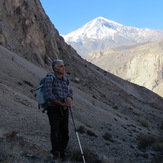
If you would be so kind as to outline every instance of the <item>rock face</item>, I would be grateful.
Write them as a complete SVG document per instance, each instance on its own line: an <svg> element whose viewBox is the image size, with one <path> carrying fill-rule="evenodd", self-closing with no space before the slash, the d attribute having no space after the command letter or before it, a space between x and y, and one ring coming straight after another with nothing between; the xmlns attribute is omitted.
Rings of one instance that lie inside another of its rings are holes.
<svg viewBox="0 0 163 163"><path fill-rule="evenodd" d="M54 27L45 13L41 5L40 1L36 0L29 1L21 0L0 0L0 13L1 11L0 18L1 22L0 29L0 44L24 57L33 62L40 65L44 65L45 63L49 63L49 60L56 58L67 56L70 56L70 53L74 53L74 50L64 42L63 37L59 36L58 32ZM30 7L34 5L36 7Z"/></svg>
<svg viewBox="0 0 163 163"><path fill-rule="evenodd" d="M91 62L107 71L108 71L124 79L145 87L153 91L163 97L163 90L161 89L163 85L163 41L157 41L157 42L145 44L134 48L126 49L112 49L104 51L98 51L92 52L89 54L88 61L92 61Z"/></svg>
<svg viewBox="0 0 163 163"><path fill-rule="evenodd" d="M0 149L0 162L24 162L29 163L33 162L40 163L49 162L51 158L50 151L51 150L49 132L49 124L47 116L37 109L37 102L35 96L35 91L41 78L45 76L50 70L50 60L58 57L64 60L66 64L66 75L70 78L74 93L74 97L72 110L84 152L86 162L116 162L127 163L148 162L161 160L162 149L163 109L163 100L160 96L145 88L131 83L113 75L84 60L68 45L64 41L45 14L38 0L1 0L0 11L1 16L0 33L1 38L0 53L0 90ZM70 116L70 139L67 151L68 155L67 162L82 162L78 144L74 131L72 122ZM26 24L22 23L27 20L32 23L26 28ZM13 12L18 8L17 13ZM37 21L33 18L37 17Z"/></svg>

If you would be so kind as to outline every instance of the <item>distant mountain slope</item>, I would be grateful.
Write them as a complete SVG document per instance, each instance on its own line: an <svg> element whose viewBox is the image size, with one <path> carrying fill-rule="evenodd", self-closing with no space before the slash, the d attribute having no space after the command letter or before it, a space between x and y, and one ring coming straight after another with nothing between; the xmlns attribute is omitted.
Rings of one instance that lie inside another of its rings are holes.
<svg viewBox="0 0 163 163"><path fill-rule="evenodd" d="M144 28L141 29L133 27L125 26L112 21L106 19L102 17L99 17L89 22L77 30L70 33L64 36L63 36L66 42L74 47L81 56L85 58L87 56L88 52L96 50L102 50L115 47L126 45L131 45L139 43L155 41L156 40L163 39L163 30L155 30Z"/></svg>
<svg viewBox="0 0 163 163"><path fill-rule="evenodd" d="M118 49L112 49L96 51L90 53L88 59L91 62L107 71L112 73L122 78L130 81L139 85L145 86L147 88L153 91L163 97L163 44L163 39L162 41L152 42L154 43L149 43L135 47L125 48L122 47Z"/></svg>

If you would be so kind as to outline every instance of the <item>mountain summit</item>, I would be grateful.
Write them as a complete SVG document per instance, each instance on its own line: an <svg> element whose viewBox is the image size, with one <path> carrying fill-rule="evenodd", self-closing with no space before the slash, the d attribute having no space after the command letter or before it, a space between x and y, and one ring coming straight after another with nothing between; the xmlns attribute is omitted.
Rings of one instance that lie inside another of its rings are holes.
<svg viewBox="0 0 163 163"><path fill-rule="evenodd" d="M87 56L88 52L96 50L102 50L115 47L127 45L131 45L139 43L155 41L163 38L163 30L154 30L146 28L138 28L126 26L104 18L103 17L99 17L95 19L94 19L83 26L77 30L68 34L64 36L63 36L66 42L74 47L78 52L81 56L85 58Z"/></svg>
<svg viewBox="0 0 163 163"><path fill-rule="evenodd" d="M72 41L77 42L84 41L85 38L88 38L92 40L101 40L107 38L111 38L112 40L114 39L113 37L117 30L123 26L123 25L117 23L106 19L102 17L97 17L99 18L94 19L83 26L77 30L73 32L72 32L65 36L65 41Z"/></svg>

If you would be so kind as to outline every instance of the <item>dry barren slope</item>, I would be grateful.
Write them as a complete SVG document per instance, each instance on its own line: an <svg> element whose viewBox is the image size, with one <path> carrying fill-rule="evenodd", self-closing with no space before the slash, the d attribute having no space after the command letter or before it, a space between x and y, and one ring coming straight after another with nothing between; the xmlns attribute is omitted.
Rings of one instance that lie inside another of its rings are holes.
<svg viewBox="0 0 163 163"><path fill-rule="evenodd" d="M160 127L162 120L162 98L142 87L137 86L122 80L114 76L94 67L89 67L85 73L89 73L89 78L83 77L80 82L75 82L75 78L73 76L69 76L73 82L72 83L75 95L74 100L73 112L76 122L77 127L80 128L80 136L83 148L86 152L86 157L88 161L106 160L113 162L119 161L124 162L136 162L140 160L148 161L147 160L158 154L152 151L152 155L148 150L144 151L139 150L138 145L137 136L141 134L153 135L155 136L161 132ZM0 125L1 123L0 132L1 145L0 156L1 161L16 162L20 161L31 162L46 162L50 157L49 151L50 149L48 120L46 115L37 110L37 103L34 96L36 87L41 77L42 77L48 72L43 69L34 65L23 58L8 50L1 46L0 51L1 62L0 67L1 71L0 73L1 77L0 82L1 91L0 96ZM69 153L69 157L75 159L73 155L79 149L73 129L72 124L70 120L70 141L68 151ZM150 122L150 128L143 127L140 121L144 119ZM148 154L148 158L144 157Z"/></svg>

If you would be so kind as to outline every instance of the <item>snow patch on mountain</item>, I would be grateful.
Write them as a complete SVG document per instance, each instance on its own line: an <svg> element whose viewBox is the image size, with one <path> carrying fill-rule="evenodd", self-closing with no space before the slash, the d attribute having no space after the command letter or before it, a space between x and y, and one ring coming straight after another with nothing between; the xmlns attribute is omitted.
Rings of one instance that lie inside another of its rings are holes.
<svg viewBox="0 0 163 163"><path fill-rule="evenodd" d="M146 28L138 28L129 26L125 26L121 24L115 22L104 18L103 17L99 17L95 19L94 19L75 31L72 32L66 35L62 35L67 43L71 45L81 56L81 57L85 58L87 57L89 52L97 50L104 50L109 48L113 48L121 46L127 46L134 45L140 43L150 42L158 40L163 39L163 30L154 30Z"/></svg>
<svg viewBox="0 0 163 163"><path fill-rule="evenodd" d="M77 30L70 33L66 35L63 35L64 38L66 42L82 42L87 38L93 40L102 40L107 38L110 40L114 40L115 33L116 34L130 39L137 38L141 35L143 35L144 31L148 31L151 29L145 29L147 28L141 29L140 29L133 27L128 27L115 22L110 20L108 20L102 17L99 17L89 22Z"/></svg>

